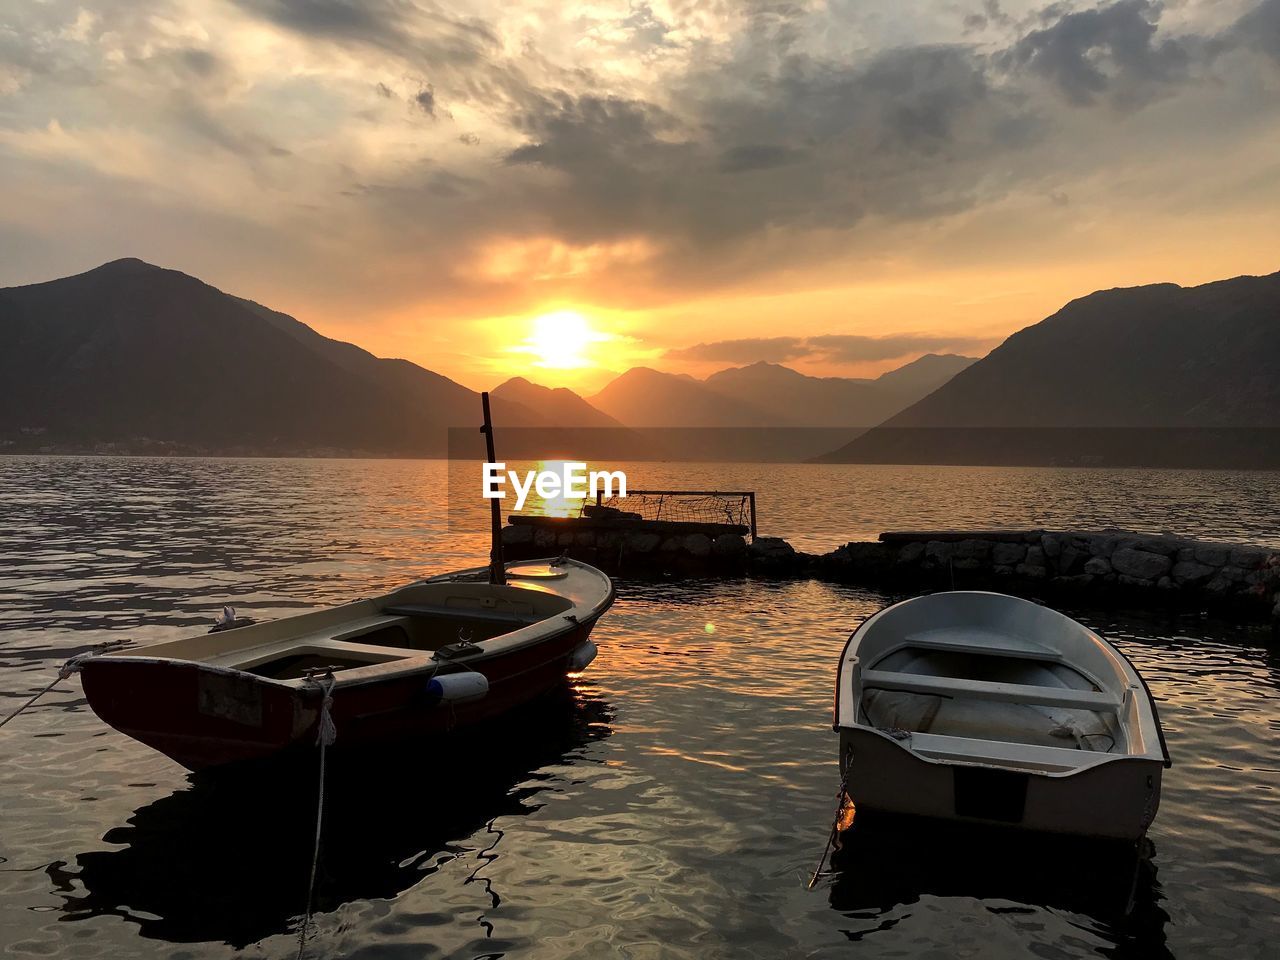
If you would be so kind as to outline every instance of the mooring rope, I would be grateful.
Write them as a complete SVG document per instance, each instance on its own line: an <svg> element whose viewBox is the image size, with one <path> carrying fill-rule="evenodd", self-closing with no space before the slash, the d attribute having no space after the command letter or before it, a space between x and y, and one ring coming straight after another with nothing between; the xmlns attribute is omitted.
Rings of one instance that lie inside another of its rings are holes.
<svg viewBox="0 0 1280 960"><path fill-rule="evenodd" d="M319 747L319 783L313 853L305 910L299 933L298 959L302 960L305 950L307 933L312 917L316 881L321 842L325 794L326 768L326 749L336 740L336 729L332 717L332 692L336 682L331 669L318 682L314 677L308 678L320 688L322 695L316 743Z"/></svg>
<svg viewBox="0 0 1280 960"><path fill-rule="evenodd" d="M848 774L848 768L842 777L837 795L837 806L827 841L825 845L820 859L805 890L812 890L818 882L822 874L828 856L833 849L838 850L840 833L851 825L851 822L845 823L846 809L852 807L852 802L847 794Z"/></svg>
<svg viewBox="0 0 1280 960"><path fill-rule="evenodd" d="M81 670L84 663L95 657L129 645L132 641L124 640L116 640L99 644L92 650L71 657L60 667L56 678L44 688L0 721L0 727L2 727L34 704L42 697L51 691L60 683Z"/></svg>

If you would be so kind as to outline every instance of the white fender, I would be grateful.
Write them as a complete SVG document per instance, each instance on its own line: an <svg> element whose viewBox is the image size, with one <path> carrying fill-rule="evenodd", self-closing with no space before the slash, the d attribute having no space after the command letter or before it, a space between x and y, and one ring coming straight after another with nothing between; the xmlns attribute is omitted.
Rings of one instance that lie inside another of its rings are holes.
<svg viewBox="0 0 1280 960"><path fill-rule="evenodd" d="M578 646L569 656L569 673L582 673L593 661L598 653L598 647L594 642L588 639Z"/></svg>
<svg viewBox="0 0 1280 960"><path fill-rule="evenodd" d="M429 698L441 702L461 703L477 700L488 694L489 684L486 677L477 672L467 671L434 677L427 683L426 691Z"/></svg>

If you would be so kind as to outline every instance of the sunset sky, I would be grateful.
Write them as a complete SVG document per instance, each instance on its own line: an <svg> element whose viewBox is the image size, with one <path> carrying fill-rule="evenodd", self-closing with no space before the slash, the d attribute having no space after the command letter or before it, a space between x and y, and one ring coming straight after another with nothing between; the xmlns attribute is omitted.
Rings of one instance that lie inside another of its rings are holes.
<svg viewBox="0 0 1280 960"><path fill-rule="evenodd" d="M870 375L926 352L983 353L1010 332L1097 288L1169 280L1186 284L1280 269L1280 0L905 2L901 0L600 0L596 2L365 0L9 0L0 14L0 286L47 280L128 255L182 270L384 355L405 357L480 389L513 374L587 390L636 363L701 375L726 366L772 359L818 375Z"/></svg>

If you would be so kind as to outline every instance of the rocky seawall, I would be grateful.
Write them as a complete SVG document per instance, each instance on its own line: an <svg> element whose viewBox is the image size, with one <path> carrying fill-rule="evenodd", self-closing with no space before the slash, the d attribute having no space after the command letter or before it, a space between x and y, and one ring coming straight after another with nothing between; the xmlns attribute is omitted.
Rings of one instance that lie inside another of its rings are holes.
<svg viewBox="0 0 1280 960"><path fill-rule="evenodd" d="M782 538L746 536L746 529L728 525L622 520L514 517L502 536L509 560L566 552L621 577L807 577L900 590L968 588L1047 595L1084 593L1095 599L1211 609L1247 619L1280 619L1280 551L1247 544L1214 542L1112 529L1093 532L1030 530L885 532L875 541L850 542L822 556L798 552Z"/></svg>
<svg viewBox="0 0 1280 960"><path fill-rule="evenodd" d="M739 525L624 519L562 518L513 516L501 534L507 559L527 559L562 552L619 576L683 576L687 577L738 576L762 571L757 562L759 550L754 548L763 538L749 544L747 527ZM797 554L787 546L793 559Z"/></svg>
<svg viewBox="0 0 1280 960"><path fill-rule="evenodd" d="M824 577L849 582L915 583L930 586L975 586L999 588L1003 584L1024 584L1060 591L1084 591L1101 595L1145 595L1202 606L1225 607L1280 617L1280 552L1248 544L1214 542L1110 529L1094 532L1037 530L888 532L874 542L853 542L816 559Z"/></svg>

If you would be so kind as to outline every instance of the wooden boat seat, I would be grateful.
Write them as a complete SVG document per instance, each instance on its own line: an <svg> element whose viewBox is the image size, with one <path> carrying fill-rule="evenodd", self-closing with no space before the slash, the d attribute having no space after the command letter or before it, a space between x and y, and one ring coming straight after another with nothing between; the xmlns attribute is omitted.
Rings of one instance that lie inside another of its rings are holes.
<svg viewBox="0 0 1280 960"><path fill-rule="evenodd" d="M395 617L435 617L462 618L485 622L508 624L519 626L533 625L543 619L535 615L519 614L498 610L492 610L475 607L456 607L441 605L419 604L401 604L383 608L383 613Z"/></svg>
<svg viewBox="0 0 1280 960"><path fill-rule="evenodd" d="M876 670L864 670L861 675L863 687L953 698L964 698L1032 704L1107 712L1116 710L1119 704L1109 693L1081 690L1064 687L1048 687Z"/></svg>
<svg viewBox="0 0 1280 960"><path fill-rule="evenodd" d="M984 764L1005 767L1015 767L1042 773L1069 772L1105 759L1109 754L1102 752L1082 751L1074 747L1057 747L977 739L925 733L912 733L910 746L914 752L926 758L946 762Z"/></svg>
<svg viewBox="0 0 1280 960"><path fill-rule="evenodd" d="M1061 662L1062 657L1060 653L1039 643L1019 636L963 627L949 627L922 631L907 635L906 646L924 649L952 651L971 654L1004 656L1022 659Z"/></svg>
<svg viewBox="0 0 1280 960"><path fill-rule="evenodd" d="M378 615L349 621L330 628L280 639L256 646L235 649L204 661L212 665L242 668L270 661L296 650L320 647L341 651L373 653L376 661L379 651L390 650L390 647L345 642L349 640L382 632L388 628L403 627L406 618L395 616ZM402 648L399 655L406 655Z"/></svg>

